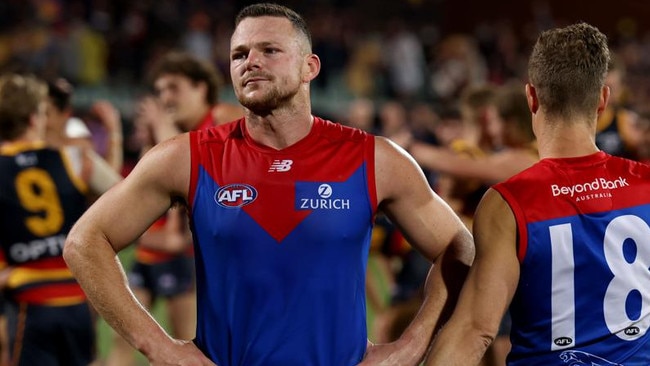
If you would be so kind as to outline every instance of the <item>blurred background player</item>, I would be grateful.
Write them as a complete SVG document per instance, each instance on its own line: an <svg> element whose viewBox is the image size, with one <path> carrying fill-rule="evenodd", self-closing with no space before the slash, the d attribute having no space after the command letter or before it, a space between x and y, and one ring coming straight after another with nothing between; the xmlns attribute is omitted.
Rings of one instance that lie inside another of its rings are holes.
<svg viewBox="0 0 650 366"><path fill-rule="evenodd" d="M156 98L144 98L139 107L139 121L149 128L154 141L149 142L154 143L163 141L182 132L204 129L208 127L233 121L243 116L243 109L238 105L219 102L219 90L222 84L222 78L211 64L183 52L170 52L164 56L153 65L149 78Z"/></svg>
<svg viewBox="0 0 650 366"><path fill-rule="evenodd" d="M98 138L93 136L91 131L83 120L75 116L72 104L72 99L74 90L72 85L62 78L57 78L48 82L46 140L53 146L62 147L68 145L77 145L95 149L111 166L116 172L121 172L123 161L123 138L120 112L109 102L105 100L98 100L92 104L88 112L102 127L105 141L94 142ZM104 149L98 148L100 143Z"/></svg>
<svg viewBox="0 0 650 366"><path fill-rule="evenodd" d="M425 168L459 177L479 179L487 183L494 183L502 181L532 165L538 161L535 138L529 123L530 117L523 105L525 98L521 88L516 84L501 87L504 91L497 94L497 103L495 116L503 125L500 138L501 143L493 148L493 152L484 156L475 156L471 158L458 153L452 150L417 141L407 142L401 137L401 145L406 143L409 151L419 163Z"/></svg>
<svg viewBox="0 0 650 366"><path fill-rule="evenodd" d="M626 85L625 81L626 73L625 66L618 57L613 56L609 62L607 75L605 81L606 85L610 87L611 93L610 100L605 110L599 115L597 123L596 144L602 150L613 155L618 156L635 159L637 158L640 133L637 127L637 115L629 106L630 92Z"/></svg>
<svg viewBox="0 0 650 366"><path fill-rule="evenodd" d="M68 269L62 257L62 248L69 229L87 208L87 193L101 194L121 179L92 149L84 146L63 145L56 148L48 147L45 139L47 100L47 85L34 77L9 74L0 77L0 201L0 255L2 271L0 277L0 285L6 300L9 365L86 366L95 358L95 329L90 309L83 292Z"/></svg>

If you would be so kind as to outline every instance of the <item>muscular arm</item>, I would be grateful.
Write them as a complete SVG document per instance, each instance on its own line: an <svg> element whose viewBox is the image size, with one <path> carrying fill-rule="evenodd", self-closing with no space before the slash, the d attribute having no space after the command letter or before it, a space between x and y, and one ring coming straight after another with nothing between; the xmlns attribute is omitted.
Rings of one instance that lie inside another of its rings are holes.
<svg viewBox="0 0 650 366"><path fill-rule="evenodd" d="M400 229L413 247L435 263L430 270L425 288L424 300L416 316L395 344L395 349L385 351L392 354L387 359L393 364L415 364L423 358L434 332L446 319L454 305L474 255L472 242L470 233L446 203L433 193L419 167L405 152L383 138L376 138L376 176L378 200L380 207ZM378 355L370 348L367 359L379 360ZM387 357L382 349L380 357Z"/></svg>
<svg viewBox="0 0 650 366"><path fill-rule="evenodd" d="M524 150L510 149L484 157L476 157L472 158L463 156L448 149L434 146L425 143L415 142L409 149L409 151L420 165L425 168L458 177L465 178L475 178L490 183L500 182L505 180L534 164L537 160L532 154Z"/></svg>
<svg viewBox="0 0 650 366"><path fill-rule="evenodd" d="M435 340L426 365L463 366L476 365L497 333L500 322L515 292L519 277L519 263L516 256L516 226L513 214L498 192L491 189L486 193L478 208L475 217L473 231L476 244L476 258L462 291L458 305L450 320Z"/></svg>
<svg viewBox="0 0 650 366"><path fill-rule="evenodd" d="M68 236L64 249L64 258L90 300L102 317L131 344L147 356L152 364L177 365L181 358L194 357L206 359L191 343L184 343L171 339L140 304L129 290L124 272L116 253L134 241L156 219L170 207L174 198L186 199L189 184L190 166L189 140L187 135L182 135L155 147L142 159L128 177L99 198L76 223ZM212 363L195 363L208 365Z"/></svg>

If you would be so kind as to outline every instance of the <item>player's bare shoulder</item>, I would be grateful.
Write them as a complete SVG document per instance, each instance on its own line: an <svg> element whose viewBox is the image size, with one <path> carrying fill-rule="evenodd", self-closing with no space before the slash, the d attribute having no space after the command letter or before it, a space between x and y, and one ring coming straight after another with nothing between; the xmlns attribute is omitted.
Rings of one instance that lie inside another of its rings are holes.
<svg viewBox="0 0 650 366"><path fill-rule="evenodd" d="M377 188L378 199L389 198L394 196L405 190L421 187L428 187L424 174L412 156L401 147L389 139L381 136L375 136L375 176Z"/></svg>
<svg viewBox="0 0 650 366"><path fill-rule="evenodd" d="M406 163L415 164L417 165L409 153L393 141L383 136L374 136L375 142L375 157L378 167L385 166L391 167L394 165L399 166Z"/></svg>
<svg viewBox="0 0 650 366"><path fill-rule="evenodd" d="M191 161L190 140L189 133L183 133L157 144L142 157L130 175L134 173L136 177L142 177L143 179L152 180L154 185L168 191L180 194L186 194L189 186L189 181L191 173Z"/></svg>

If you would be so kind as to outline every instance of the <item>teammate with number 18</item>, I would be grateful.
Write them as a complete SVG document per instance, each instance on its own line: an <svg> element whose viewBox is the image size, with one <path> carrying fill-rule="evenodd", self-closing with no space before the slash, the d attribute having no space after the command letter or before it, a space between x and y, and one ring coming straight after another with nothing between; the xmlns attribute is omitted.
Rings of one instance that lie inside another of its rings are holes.
<svg viewBox="0 0 650 366"><path fill-rule="evenodd" d="M509 304L512 317L512 349L507 360L508 366L565 365L618 365L633 366L650 365L650 166L612 156L599 150L595 144L596 120L608 103L610 89L604 83L610 56L605 35L591 25L580 23L541 33L529 59L529 81L526 92L541 159L539 163L490 189L479 204L474 223L476 258L452 318L436 339L426 365L475 365L497 332L500 320Z"/></svg>

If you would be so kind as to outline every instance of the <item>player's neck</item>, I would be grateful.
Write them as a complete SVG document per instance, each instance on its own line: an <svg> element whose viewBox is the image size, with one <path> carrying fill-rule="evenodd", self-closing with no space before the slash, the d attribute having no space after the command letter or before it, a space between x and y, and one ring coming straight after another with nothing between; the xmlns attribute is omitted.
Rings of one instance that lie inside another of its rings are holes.
<svg viewBox="0 0 650 366"><path fill-rule="evenodd" d="M595 131L585 124L574 124L568 126L549 128L541 131L538 137L538 149L540 158L564 158L584 156L598 152L599 150L595 143Z"/></svg>
<svg viewBox="0 0 650 366"><path fill-rule="evenodd" d="M44 142L43 136L33 129L28 129L30 130L25 131L22 135L14 139L8 140L1 142L4 144L23 144L40 143Z"/></svg>
<svg viewBox="0 0 650 366"><path fill-rule="evenodd" d="M300 111L278 110L263 116L257 115L247 110L245 115L246 119L246 128L251 138L260 144L280 150L296 143L308 135L313 124L313 117L308 108Z"/></svg>

